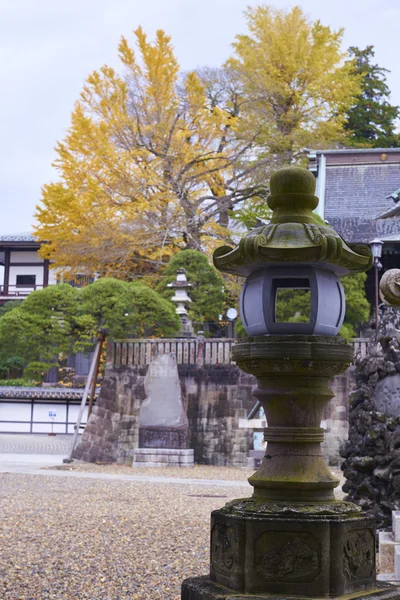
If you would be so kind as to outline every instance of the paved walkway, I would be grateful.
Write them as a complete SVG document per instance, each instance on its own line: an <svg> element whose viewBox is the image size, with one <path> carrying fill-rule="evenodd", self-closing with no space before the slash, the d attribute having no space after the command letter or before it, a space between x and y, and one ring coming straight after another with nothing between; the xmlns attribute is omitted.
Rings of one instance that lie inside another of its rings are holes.
<svg viewBox="0 0 400 600"><path fill-rule="evenodd" d="M16 473L36 475L48 477L86 478L104 480L139 481L155 483L179 484L204 486L247 487L251 489L246 480L242 481L215 479L191 479L175 477L164 477L148 475L131 475L76 471L68 470L68 466L63 464L63 459L69 454L72 436L58 435L54 437L44 435L0 434L0 473ZM55 467L63 465L62 469L49 470L45 467ZM332 468L335 475L340 478L341 472Z"/></svg>
<svg viewBox="0 0 400 600"><path fill-rule="evenodd" d="M63 460L69 453L72 440L72 436L62 435L53 436L30 434L0 434L0 473L16 473L36 475L47 477L87 478L104 480L137 481L160 483L213 486L238 487L248 486L247 481L233 481L209 479L192 479L172 477L149 476L69 471L66 464L61 470L50 470L45 468L47 467L63 465Z"/></svg>
<svg viewBox="0 0 400 600"><path fill-rule="evenodd" d="M24 457L14 462L11 461L2 463L5 455L0 455L0 473L18 473L23 474L38 475L46 477L59 477L91 479L115 481L131 481L155 483L208 486L225 487L248 487L249 491L252 489L245 479L244 481L209 479L194 479L171 477L126 475L122 474L112 474L88 472L69 471L64 469L55 470L44 469L40 467L55 466L53 462L44 462L40 459L36 462L24 462Z"/></svg>
<svg viewBox="0 0 400 600"><path fill-rule="evenodd" d="M46 434L0 434L0 454L29 454L68 456L70 450L72 441L72 435L66 435L58 434L55 436L49 436Z"/></svg>

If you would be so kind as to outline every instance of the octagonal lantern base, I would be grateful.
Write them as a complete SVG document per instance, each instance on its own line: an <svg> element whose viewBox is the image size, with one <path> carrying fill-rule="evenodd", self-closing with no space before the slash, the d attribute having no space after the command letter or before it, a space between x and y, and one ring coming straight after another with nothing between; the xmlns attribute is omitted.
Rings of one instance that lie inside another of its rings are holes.
<svg viewBox="0 0 400 600"><path fill-rule="evenodd" d="M193 579L184 581L182 600L204 600L248 597L266 598L272 596L328 597L333 598L355 593L360 595L376 588L375 551L375 520L365 517L352 503L337 501L317 504L295 503L290 504L265 502L251 498L233 501L221 509L213 512L211 518L211 578L203 580L207 590L215 589L215 596L208 591L201 592L202 584L193 585ZM216 588L209 581L215 582Z"/></svg>

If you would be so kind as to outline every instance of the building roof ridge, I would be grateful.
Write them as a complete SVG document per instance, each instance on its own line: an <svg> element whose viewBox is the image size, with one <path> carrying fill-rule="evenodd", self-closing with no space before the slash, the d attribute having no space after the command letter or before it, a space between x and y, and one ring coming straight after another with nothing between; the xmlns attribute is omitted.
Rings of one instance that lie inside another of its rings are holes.
<svg viewBox="0 0 400 600"><path fill-rule="evenodd" d="M340 149L320 149L316 150L312 149L307 149L309 157L313 155L330 154L353 154L357 153L361 154L380 153L400 153L400 148L344 148Z"/></svg>

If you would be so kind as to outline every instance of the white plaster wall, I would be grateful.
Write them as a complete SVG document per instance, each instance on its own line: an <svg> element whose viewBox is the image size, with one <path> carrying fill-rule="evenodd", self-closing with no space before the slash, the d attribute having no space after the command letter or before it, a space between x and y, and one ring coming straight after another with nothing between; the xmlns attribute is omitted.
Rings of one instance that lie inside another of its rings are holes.
<svg viewBox="0 0 400 600"><path fill-rule="evenodd" d="M31 426L31 404L20 402L0 402L0 433L4 432L17 433L29 433ZM54 420L53 431L56 433L65 433L66 407L66 403L60 402L56 404L34 404L32 433L47 433L51 432L51 420L48 415L49 411L56 412L56 417ZM74 434L74 425L76 422L80 408L80 404L70 404L69 409L68 422L68 434ZM85 425L87 421L88 406L85 406L81 424ZM17 421L23 421L23 423L17 423ZM3 421L10 421L8 424ZM64 420L64 424L60 423ZM44 423L37 423L41 421Z"/></svg>
<svg viewBox="0 0 400 600"><path fill-rule="evenodd" d="M0 432L30 432L30 428L31 408L30 404L22 403L8 403L0 403ZM25 421L25 423L17 423L13 421ZM2 421L12 421L7 423Z"/></svg>
<svg viewBox="0 0 400 600"><path fill-rule="evenodd" d="M65 433L65 425L59 423L66 420L66 405L60 404L55 405L47 404L35 404L33 412L33 422L32 433L48 433L52 431L55 433ZM49 418L49 411L57 413L53 423L53 430L52 427L52 419ZM37 421L41 421L44 423L37 423Z"/></svg>
<svg viewBox="0 0 400 600"><path fill-rule="evenodd" d="M43 286L44 265L39 265L37 266L25 266L15 267L11 266L9 274L9 286L12 286L10 291L14 291L12 287L16 285L16 279L17 275L36 275L36 286ZM18 287L18 291L32 291L32 286L27 286L26 288Z"/></svg>
<svg viewBox="0 0 400 600"><path fill-rule="evenodd" d="M74 434L74 425L77 421L78 415L80 409L80 405L70 405L69 408L69 414L68 423L69 421L68 429L68 433ZM88 406L85 406L85 408L83 412L81 423L81 425L85 425L87 422Z"/></svg>
<svg viewBox="0 0 400 600"><path fill-rule="evenodd" d="M51 285L56 285L57 283L57 272L55 269L51 269L50 267L49 271L48 284Z"/></svg>
<svg viewBox="0 0 400 600"><path fill-rule="evenodd" d="M10 263L17 262L23 262L42 263L44 262L42 258L40 258L37 250L16 251L12 250L10 253Z"/></svg>

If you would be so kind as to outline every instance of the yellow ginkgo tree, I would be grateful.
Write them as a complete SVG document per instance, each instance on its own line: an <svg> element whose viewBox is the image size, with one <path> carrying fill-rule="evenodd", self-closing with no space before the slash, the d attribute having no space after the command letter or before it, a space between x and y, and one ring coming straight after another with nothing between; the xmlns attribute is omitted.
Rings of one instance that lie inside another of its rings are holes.
<svg viewBox="0 0 400 600"><path fill-rule="evenodd" d="M248 159L254 140L238 133L238 120L231 102L221 106L213 105L209 100L204 83L194 71L182 77L169 37L159 30L154 43L150 43L140 27L135 32L137 50L133 50L124 37L119 44L119 54L123 67L121 75L107 65L90 75L72 114L72 122L65 139L56 146L57 157L54 163L59 175L59 181L44 186L41 203L37 209L37 236L48 243L42 245L42 255L52 259L59 270L70 273L86 271L125 277L153 272L160 263L180 248L204 249L229 236L228 225L230 212L237 203L257 195L263 190L250 179L254 167Z"/></svg>
<svg viewBox="0 0 400 600"><path fill-rule="evenodd" d="M346 52L342 51L343 29L334 32L329 26L324 26L319 20L310 21L298 5L289 10L278 10L266 4L248 8L245 13L248 29L248 34L237 35L233 44L234 54L225 64L239 83L244 101L242 105L242 127L251 133L257 130L259 146L279 163L289 163L298 157L305 147L327 146L345 141L343 128L348 108L355 102L360 91L361 77L356 74Z"/></svg>
<svg viewBox="0 0 400 600"><path fill-rule="evenodd" d="M347 53L342 51L343 29L336 31L318 21L311 21L298 5L289 10L279 10L267 5L249 7L245 14L248 29L247 33L236 36L233 45L233 54L221 70L206 71L203 76L210 99L222 105L228 100L237 107L237 133L254 141L252 152L254 162L263 167L252 171L254 184L267 180L274 170L290 164L306 165L307 148L325 148L338 147L346 143L344 128L348 108L356 103L360 91L361 79L354 69ZM268 215L263 195L243 202L234 215L247 225L254 225L259 217L266 219Z"/></svg>
<svg viewBox="0 0 400 600"><path fill-rule="evenodd" d="M344 115L359 91L360 81L341 49L342 33L308 20L298 6L287 12L260 5L246 11L249 33L235 37L233 56L222 69L207 69L182 75L168 35L159 30L151 43L140 27L135 32L135 49L122 37L119 47L121 73L105 66L89 76L72 114L72 122L64 140L56 145L58 181L44 186L42 199L37 211L37 237L45 243L40 251L62 272L93 272L127 278L154 273L177 249L188 248L207 251L231 237L230 227L236 218L247 226L253 225L258 217L268 217L263 210L270 172L280 166L301 160L306 146L335 145L342 140Z"/></svg>

